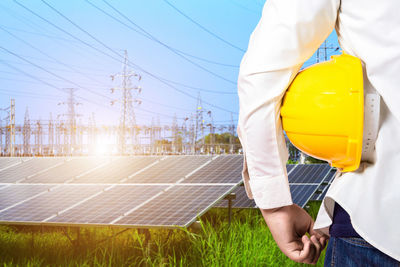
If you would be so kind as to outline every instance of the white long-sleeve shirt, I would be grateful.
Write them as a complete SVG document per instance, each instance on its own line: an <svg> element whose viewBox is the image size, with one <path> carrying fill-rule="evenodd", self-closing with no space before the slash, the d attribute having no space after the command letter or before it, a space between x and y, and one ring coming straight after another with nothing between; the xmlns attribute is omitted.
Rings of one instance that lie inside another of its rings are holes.
<svg viewBox="0 0 400 267"><path fill-rule="evenodd" d="M349 213L354 229L367 241L388 255L400 260L400 167L400 124L400 14L400 0L267 0L261 19L250 38L248 49L241 63L238 84L240 107L238 134L243 147L245 157L243 177L248 196L254 199L259 208L268 209L292 204L285 165L288 157L280 119L280 106L283 95L302 65L316 50L335 28L343 51L362 60L364 71L364 87L366 91L376 90L382 97L380 127L375 146L375 162L371 164L363 163L357 172L343 174L335 179L321 207L316 223L315 228L326 231L331 223L334 201L338 202Z"/></svg>

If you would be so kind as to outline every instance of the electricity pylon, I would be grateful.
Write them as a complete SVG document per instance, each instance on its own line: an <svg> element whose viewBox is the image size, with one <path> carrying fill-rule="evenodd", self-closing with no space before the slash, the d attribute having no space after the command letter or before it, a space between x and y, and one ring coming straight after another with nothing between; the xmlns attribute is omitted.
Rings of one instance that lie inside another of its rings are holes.
<svg viewBox="0 0 400 267"><path fill-rule="evenodd" d="M119 130L119 154L126 154L126 134L130 128L136 130L136 120L133 105L134 103L141 104L141 100L137 99L132 93L133 89L136 93L136 95L140 94L141 90L141 86L132 86L131 81L131 77L137 77L139 82L141 80L141 76L133 71L128 69L128 54L126 49L124 55L125 55L123 69L122 73L114 75L110 75L113 81L117 78L122 78L122 83L121 87L117 87L111 88L111 93L113 93L117 90L120 90L122 94L121 99L111 101L111 105L115 105L115 102L120 102L121 106L121 112ZM135 132L132 137L132 145L134 145L136 138L136 131Z"/></svg>

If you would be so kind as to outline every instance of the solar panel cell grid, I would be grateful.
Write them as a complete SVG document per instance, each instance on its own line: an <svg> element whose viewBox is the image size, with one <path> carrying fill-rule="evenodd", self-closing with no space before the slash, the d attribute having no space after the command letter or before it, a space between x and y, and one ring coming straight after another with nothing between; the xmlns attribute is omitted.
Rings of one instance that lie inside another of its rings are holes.
<svg viewBox="0 0 400 267"><path fill-rule="evenodd" d="M287 174L288 173L297 165L293 164L287 164L286 166L287 170Z"/></svg>
<svg viewBox="0 0 400 267"><path fill-rule="evenodd" d="M44 172L39 173L36 175L22 182L27 183L62 183L74 178L74 177L87 171L97 166L106 162L107 158L73 158L72 160L66 161L61 165L56 167L57 168L52 168Z"/></svg>
<svg viewBox="0 0 400 267"><path fill-rule="evenodd" d="M183 181L186 183L239 183L242 179L241 173L243 166L243 160L242 156L219 156L208 164Z"/></svg>
<svg viewBox="0 0 400 267"><path fill-rule="evenodd" d="M0 210L2 210L6 208L38 194L42 192L44 192L50 188L50 186L42 185L12 185L7 187L0 190Z"/></svg>
<svg viewBox="0 0 400 267"><path fill-rule="evenodd" d="M93 171L86 174L74 181L74 183L119 183L122 179L126 178L131 175L153 163L160 159L160 157L130 157L128 158L119 158Z"/></svg>
<svg viewBox="0 0 400 267"><path fill-rule="evenodd" d="M289 181L297 183L290 185L293 201L300 206L304 206L307 199L311 197L312 200L322 200L329 186L324 186L324 184L330 182L336 173L336 169L333 169L327 164L299 165L287 165L288 172L293 171L289 176ZM232 207L250 208L255 206L254 201L249 199L246 194L245 189L242 185L233 191L238 195L232 203ZM218 207L227 207L228 203L225 199L216 205ZM320 192L320 194L314 194L314 192ZM300 182L300 186L296 184ZM301 183L305 183L302 186Z"/></svg>
<svg viewBox="0 0 400 267"><path fill-rule="evenodd" d="M290 188L293 202L300 206L300 207L304 207L317 189L319 185L290 185Z"/></svg>
<svg viewBox="0 0 400 267"><path fill-rule="evenodd" d="M157 226L173 226L171 225L185 226L197 219L197 215L203 212L214 202L232 189L232 186L190 186L178 185L160 195L115 223L117 225L134 225Z"/></svg>
<svg viewBox="0 0 400 267"><path fill-rule="evenodd" d="M319 185L290 185L290 188L292 196L293 203L303 207L307 204L308 200L313 197L314 193L317 189ZM236 199L232 201L232 208L256 208L255 202L247 197L244 186L240 186L233 191L236 193ZM228 207L228 200L223 200L214 207Z"/></svg>
<svg viewBox="0 0 400 267"><path fill-rule="evenodd" d="M312 196L311 200L320 201L322 201L325 196L330 185L328 184L324 185L320 185L313 196Z"/></svg>
<svg viewBox="0 0 400 267"><path fill-rule="evenodd" d="M256 208L256 205L253 199L249 199L246 193L244 186L239 186L233 190L233 194L234 192L236 194L236 198L232 201L232 207L235 208ZM224 207L224 208L228 207L228 200L226 199L224 199L214 206L217 207Z"/></svg>
<svg viewBox="0 0 400 267"><path fill-rule="evenodd" d="M212 158L210 156L172 156L160 161L156 164L150 168L134 176L126 181L128 183L173 183L184 177L208 161Z"/></svg>
<svg viewBox="0 0 400 267"><path fill-rule="evenodd" d="M57 213L102 190L105 186L97 186L93 185L89 186L67 185L62 185L62 186L18 205L12 208L2 212L0 212L0 221L9 221L16 222L20 221L27 222L40 222Z"/></svg>
<svg viewBox="0 0 400 267"><path fill-rule="evenodd" d="M22 162L22 160L21 158L11 157L0 157L0 169L2 169L10 166L14 164Z"/></svg>
<svg viewBox="0 0 400 267"><path fill-rule="evenodd" d="M9 186L7 185L0 185L0 190L5 188Z"/></svg>
<svg viewBox="0 0 400 267"><path fill-rule="evenodd" d="M326 183L331 183L333 180L337 172L338 171L334 168L332 168L329 172L325 178L323 182Z"/></svg>
<svg viewBox="0 0 400 267"><path fill-rule="evenodd" d="M300 165L295 168L289 175L289 182L292 183L319 183L323 180L330 169L329 165L325 164L306 164L304 165Z"/></svg>
<svg viewBox="0 0 400 267"><path fill-rule="evenodd" d="M18 181L27 177L27 176L35 174L35 173L46 169L64 161L64 158L33 158L33 159L26 161L12 167L0 171L0 183L12 183Z"/></svg>
<svg viewBox="0 0 400 267"><path fill-rule="evenodd" d="M97 224L109 224L120 216L149 199L167 187L168 186L145 186L119 185L107 191L105 191L97 196L69 210L48 221L50 222L87 224L85 223Z"/></svg>

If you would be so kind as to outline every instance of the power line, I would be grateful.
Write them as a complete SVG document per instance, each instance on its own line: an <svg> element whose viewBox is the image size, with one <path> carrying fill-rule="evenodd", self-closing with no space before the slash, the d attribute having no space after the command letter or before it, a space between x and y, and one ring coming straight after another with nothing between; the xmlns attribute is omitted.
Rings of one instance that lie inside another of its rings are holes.
<svg viewBox="0 0 400 267"><path fill-rule="evenodd" d="M43 20L54 27L82 43L91 48L106 56L111 58L121 63L123 63L121 60L105 52L77 37L68 32L35 12L17 1L18 0L12 0L17 4L29 12ZM139 70L145 73L164 84L170 88L183 94L193 99L197 99L198 98L176 87L165 81L160 77L148 71L136 64L130 63L130 65ZM121 55L96 38L83 29L81 30L90 36L109 50L120 57ZM220 110L231 113L238 114L238 113L221 107L203 100L203 103Z"/></svg>
<svg viewBox="0 0 400 267"><path fill-rule="evenodd" d="M66 93L64 90L52 84L42 80L32 75L1 60L0 59L0 63L2 63L7 66L23 74L48 86L56 89L64 93ZM97 105L97 106L106 107L114 112L118 112L113 109L111 109L111 107L103 105L85 98L78 96L76 97L89 103L91 103ZM139 110L142 111L153 114L158 115L165 117L169 117L172 118L173 116L168 115L152 111L140 108ZM53 97L49 95L45 97ZM15 92L14 90L11 92ZM1 90L4 91L6 90Z"/></svg>
<svg viewBox="0 0 400 267"><path fill-rule="evenodd" d="M45 34L46 33L34 32L25 30L13 27L6 26L4 25L0 25L1 27L9 29L15 31L26 33L34 35L41 36L51 39L58 39L67 42L79 43L78 41L74 41L74 40L61 37L53 35Z"/></svg>
<svg viewBox="0 0 400 267"><path fill-rule="evenodd" d="M13 37L31 48L45 56L51 59L55 62L66 67L83 76L90 80L91 80L97 83L101 84L100 82L87 76L83 73L73 67L69 66L69 65L62 62L55 58L44 52L38 48L32 45L21 38L17 36L0 26L0 29L4 31Z"/></svg>
<svg viewBox="0 0 400 267"><path fill-rule="evenodd" d="M34 84L40 84L42 83L35 82L31 80L20 79L16 79L5 77L0 77L0 80L5 80L9 81L18 82ZM61 81L57 79L53 79L45 77L35 76L41 79L49 80L57 82L59 82ZM108 89L111 87L107 86L100 87L98 86L93 86L93 87L100 88L104 88ZM12 73L14 75L19 75L17 76L21 75L17 73ZM11 63L8 61L4 61L3 59L3 62L6 62ZM89 87L92 87L92 86L89 85ZM2 71L0 71L0 72L4 72ZM88 87L84 87L87 88L89 88Z"/></svg>
<svg viewBox="0 0 400 267"><path fill-rule="evenodd" d="M5 62L1 60L0 61L1 63L9 67L10 68L22 73L27 76L30 77L35 80L39 81L44 84L45 84L50 87L54 88L57 90L61 91L65 93L62 89L54 85L40 79L20 69ZM81 97L77 97L89 103L91 103L97 105L104 106L88 99Z"/></svg>
<svg viewBox="0 0 400 267"><path fill-rule="evenodd" d="M187 61L193 65L214 76L229 83L237 85L236 84L236 82L235 82L209 70L201 65L193 61L181 54L180 54L173 49L168 46L157 39L138 25L128 18L123 14L107 2L103 0L106 4L110 6L113 10L128 20L133 24L140 29L145 33L151 37L147 37L153 40L167 48L174 53L183 59ZM87 32L81 28L81 27L72 21L60 12L43 0L40 0L61 16L67 20L79 29L85 32ZM94 6L92 3L87 0L84 0L87 2L93 6ZM89 36L90 36L96 40L97 40L97 38L93 37L90 33Z"/></svg>
<svg viewBox="0 0 400 267"><path fill-rule="evenodd" d="M259 14L260 16L261 12L261 11L258 12L252 9L251 9L244 5L234 0L228 0L228 2L233 4L240 8L252 13Z"/></svg>
<svg viewBox="0 0 400 267"><path fill-rule="evenodd" d="M224 39L218 35L209 30L205 27L201 25L201 24L197 22L189 16L184 13L179 9L167 0L162 0L171 7L177 12L196 25L203 30L221 41L230 46L242 52L245 52L245 50L239 47ZM106 1L104 0L103 0L104 2Z"/></svg>
<svg viewBox="0 0 400 267"><path fill-rule="evenodd" d="M77 73L73 71L60 68L50 67L46 67L47 69L57 71L72 73ZM2 60L13 64L24 65L31 65L31 64L20 62L9 60ZM84 73L85 75L102 76L107 76L107 74L103 74L89 73ZM24 55L19 54L21 57L26 58ZM30 58L32 57L27 57Z"/></svg>
<svg viewBox="0 0 400 267"><path fill-rule="evenodd" d="M26 59L25 59L17 54L1 46L0 45L0 49L1 49L12 55L44 71L64 81L79 87L92 93L102 97L110 99L108 97L90 89L86 88L85 88L74 82L64 78L61 76L50 71Z"/></svg>
<svg viewBox="0 0 400 267"><path fill-rule="evenodd" d="M60 96L41 94L37 94L27 91L20 91L12 90L0 89L0 94L3 93L5 93L2 95L13 96L25 96L31 98L31 97L36 98L45 98L53 100L58 100Z"/></svg>
<svg viewBox="0 0 400 267"><path fill-rule="evenodd" d="M198 91L207 92L205 93L224 94L230 94L235 95L238 93L234 92L231 92L212 90L194 86L184 84L180 82L178 82L163 78L160 77L162 80L191 89ZM69 71L64 69L54 68L49 68L49 69L66 72L71 72ZM84 74L91 75L100 76L104 76L105 74L90 73L86 73ZM22 56L35 59L38 60L45 61L49 61L51 60L40 59L28 56L22 55L20 56ZM22 30L6 26L2 26L9 29L13 29L18 31L27 32ZM71 41L77 43L82 43L82 42L69 39L61 38L67 41ZM88 69L98 71L104 71L102 70L90 68L86 68ZM28 33L41 35L40 33L28 32ZM53 38L58 38L54 36L45 35L50 38L55 37ZM207 63L207 59L202 58L201 60L206 61ZM192 57L196 58L196 56L191 55L187 55ZM185 52L178 50L181 53L185 54ZM19 64L24 64L22 63L18 63L14 62L12 63ZM236 65L226 65L234 67ZM217 63L222 65L225 63ZM75 65L71 65L69 66L73 66Z"/></svg>
<svg viewBox="0 0 400 267"><path fill-rule="evenodd" d="M191 89L198 91L206 92L209 93L220 94L237 95L237 92L230 92L220 91L205 89L200 87L196 87L192 86L177 82L163 78L160 78L164 81L175 84Z"/></svg>
<svg viewBox="0 0 400 267"><path fill-rule="evenodd" d="M51 87L64 92L65 94L65 91L64 91L58 87L53 85L38 78L19 69L3 61L0 61L2 63L13 69L18 71L33 79L45 84ZM166 117L172 118L173 116L148 110L140 107L139 110L142 111L149 113ZM93 104L104 107L104 105L100 104L97 103L81 97L78 97L81 99ZM172 107L172 106L167 105L158 103L150 100L149 102L151 102L155 103L159 105L165 106ZM111 98L104 96L105 97L109 98L111 101ZM178 108L174 107L176 109L181 109L179 108Z"/></svg>
<svg viewBox="0 0 400 267"><path fill-rule="evenodd" d="M87 3L112 19L118 22L123 25L148 39L160 44L176 54L178 53L181 54L212 64L218 65L226 67L230 67L239 68L239 66L235 65L217 62L213 60L207 59L194 55L191 54L170 46L161 41L153 35L151 34L142 27L126 16L121 12L107 2L105 2L106 4L121 16L123 17L135 26L139 28L142 32L139 31L107 12L103 9L94 4L88 0L85 0Z"/></svg>
<svg viewBox="0 0 400 267"><path fill-rule="evenodd" d="M51 22L25 6L20 3L16 0L12 0L16 3L31 13L45 21L54 27L67 34L77 40L94 49L102 54L107 56L121 63L122 61L95 47L86 42L79 38L73 35ZM138 69L164 84L169 87L193 99L197 99L198 98L174 86L163 80L159 76L155 75L136 64L130 63L130 65ZM86 31L82 29L83 32L90 36L109 50L121 57L121 55L113 50L105 44L96 38ZM221 107L211 103L203 101L203 103L220 110L231 113L238 114L238 113Z"/></svg>

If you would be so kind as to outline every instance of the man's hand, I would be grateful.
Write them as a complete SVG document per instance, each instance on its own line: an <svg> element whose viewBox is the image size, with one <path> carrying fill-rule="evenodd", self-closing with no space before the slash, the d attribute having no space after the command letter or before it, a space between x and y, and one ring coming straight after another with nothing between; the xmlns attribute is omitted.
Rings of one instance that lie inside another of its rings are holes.
<svg viewBox="0 0 400 267"><path fill-rule="evenodd" d="M284 254L294 261L311 264L316 264L320 255L326 244L327 236L321 235L312 229L314 222L310 215L305 210L294 204L293 205L272 209L260 209L269 228L278 246ZM310 238L306 235L307 231L310 235Z"/></svg>

